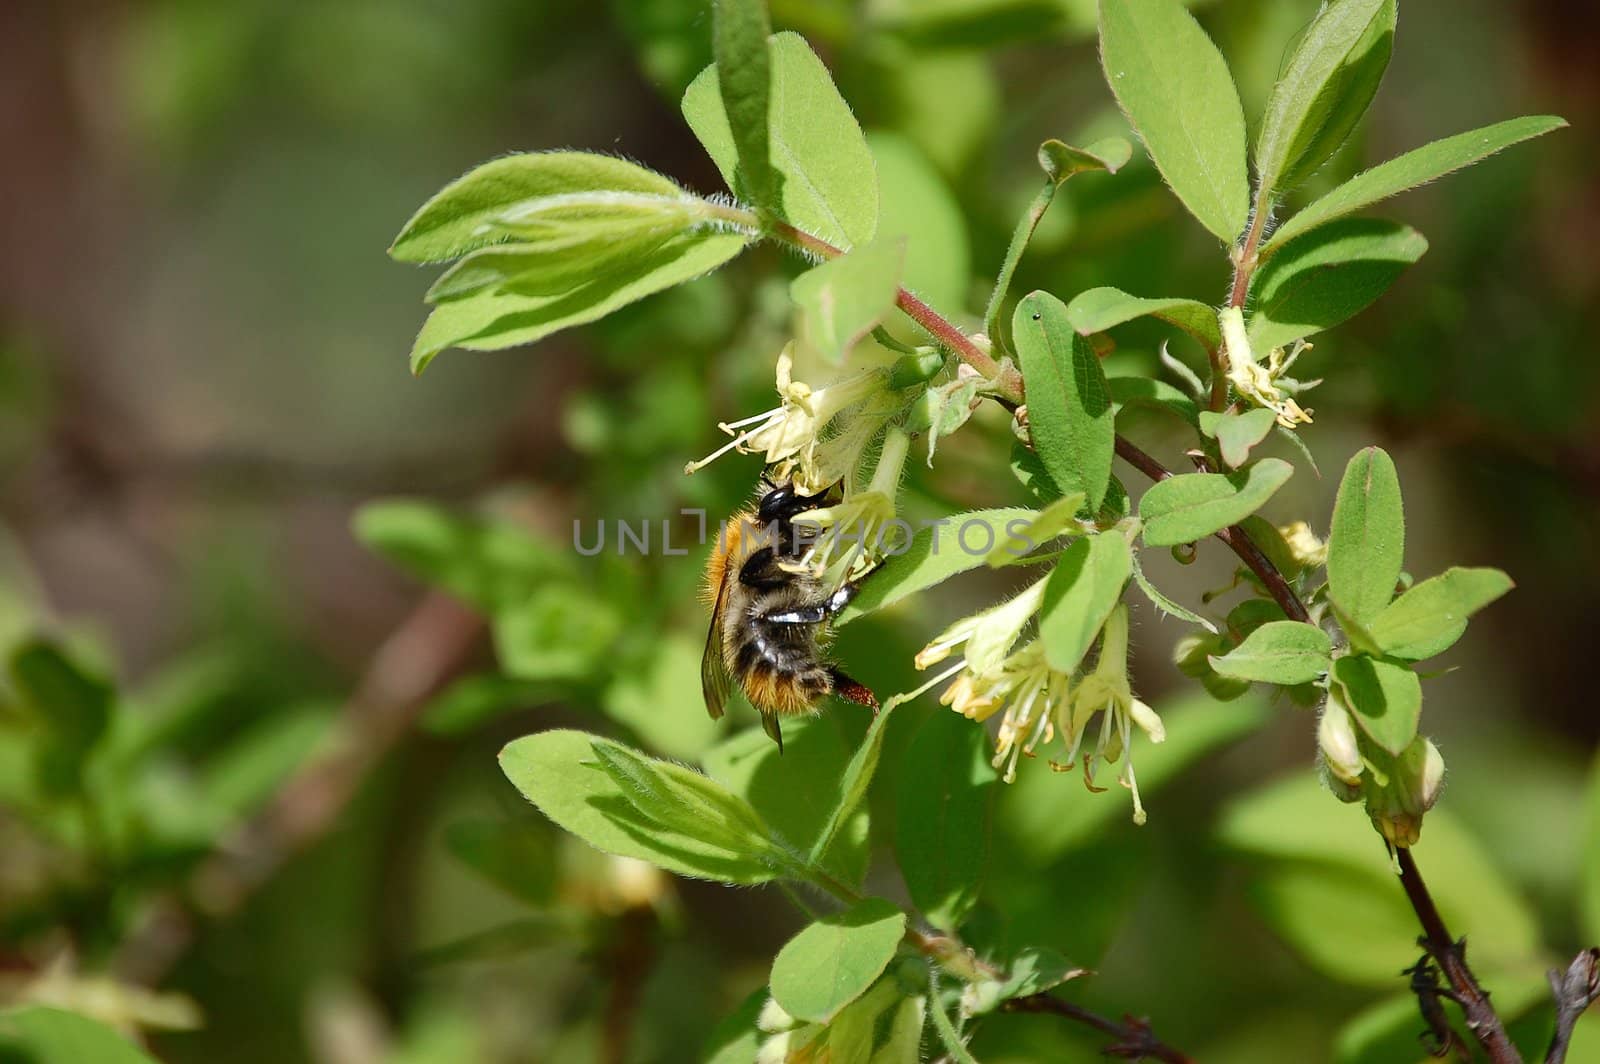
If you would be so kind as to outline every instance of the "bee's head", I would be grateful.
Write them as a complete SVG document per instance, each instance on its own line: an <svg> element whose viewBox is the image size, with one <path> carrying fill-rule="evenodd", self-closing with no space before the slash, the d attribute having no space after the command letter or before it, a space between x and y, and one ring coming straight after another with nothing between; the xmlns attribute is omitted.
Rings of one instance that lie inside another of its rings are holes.
<svg viewBox="0 0 1600 1064"><path fill-rule="evenodd" d="M763 475L762 482L768 489L758 502L757 513L760 522L786 521L799 513L816 508L823 504L827 491L812 495L799 493L792 481L776 484Z"/></svg>

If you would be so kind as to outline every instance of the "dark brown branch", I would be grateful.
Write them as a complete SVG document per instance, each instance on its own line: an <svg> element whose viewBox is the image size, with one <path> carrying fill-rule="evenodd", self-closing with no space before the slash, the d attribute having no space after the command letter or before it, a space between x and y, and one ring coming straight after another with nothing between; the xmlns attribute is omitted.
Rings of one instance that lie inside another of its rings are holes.
<svg viewBox="0 0 1600 1064"><path fill-rule="evenodd" d="M309 763L283 786L269 806L205 860L190 878L186 896L172 895L158 900L149 916L122 946L115 964L121 976L135 982L155 984L195 938L199 917L214 919L230 915L290 857L327 832L373 768L407 734L430 697L463 666L483 631L483 619L440 592L430 592L377 649L344 711L338 738L327 754Z"/></svg>
<svg viewBox="0 0 1600 1064"><path fill-rule="evenodd" d="M1557 969L1550 970L1548 976L1557 1007L1556 1028L1544 1059L1546 1064L1564 1064L1575 1024L1584 1011L1600 996L1600 948L1591 947L1578 955L1564 973Z"/></svg>
<svg viewBox="0 0 1600 1064"><path fill-rule="evenodd" d="M1441 967L1454 992L1454 998L1463 1010L1468 1029L1496 1064L1522 1064L1522 1057L1509 1039L1490 1002L1489 994L1480 986L1465 960L1465 942L1452 937L1436 907L1409 849L1397 848L1396 853L1403 888L1424 930L1420 943Z"/></svg>
<svg viewBox="0 0 1600 1064"><path fill-rule="evenodd" d="M1102 1049L1102 1055L1130 1060L1155 1060L1171 1064L1194 1064L1192 1058L1164 1043L1155 1035L1148 1020L1127 1015L1119 1022L1099 1015L1051 994L1042 993L1009 1000L1003 1006L1003 1011L1053 1014L1090 1026L1111 1037L1113 1041Z"/></svg>

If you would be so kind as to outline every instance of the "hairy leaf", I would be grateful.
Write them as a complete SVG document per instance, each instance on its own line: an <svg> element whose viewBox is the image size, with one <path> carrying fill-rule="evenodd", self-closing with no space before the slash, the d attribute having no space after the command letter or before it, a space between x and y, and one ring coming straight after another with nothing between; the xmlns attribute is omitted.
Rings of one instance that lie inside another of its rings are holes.
<svg viewBox="0 0 1600 1064"><path fill-rule="evenodd" d="M771 28L765 0L715 0L713 44L719 94L735 146L738 176L743 184L733 189L738 195L760 207L777 209L781 202L782 175L773 165L770 147L770 125L772 86L772 64L768 44Z"/></svg>
<svg viewBox="0 0 1600 1064"><path fill-rule="evenodd" d="M1139 513L1144 524L1143 537L1149 546L1174 546L1199 540L1241 520L1258 510L1292 475L1292 466L1280 459L1266 458L1243 470L1230 474L1193 473L1174 476L1152 486L1140 500Z"/></svg>
<svg viewBox="0 0 1600 1064"><path fill-rule="evenodd" d="M825 67L802 37L788 31L770 37L771 81L769 144L772 167L782 179L778 203L768 205L778 217L843 249L870 241L876 233L879 213L878 183L873 158L860 128ZM682 110L688 123L721 172L730 189L740 193L748 185L740 172L740 154L720 95L718 69L714 64L693 81L683 97Z"/></svg>
<svg viewBox="0 0 1600 1064"><path fill-rule="evenodd" d="M1337 494L1328 543L1327 571L1330 595L1346 614L1361 625L1369 625L1392 599L1402 570L1405 530L1401 489L1392 459L1381 448L1369 447L1357 453L1348 463Z"/></svg>
<svg viewBox="0 0 1600 1064"><path fill-rule="evenodd" d="M906 914L887 900L869 897L840 913L828 915L806 927L780 950L772 966L770 985L774 999L791 1016L814 1023L828 1024L841 1010L869 990L894 957L906 928Z"/></svg>
<svg viewBox="0 0 1600 1064"><path fill-rule="evenodd" d="M864 583L859 594L840 615L836 623L842 624L893 604L917 592L936 585L953 576L984 564L985 558L1013 535L1023 530L1039 515L1034 509L1004 508L956 514L917 530L905 551L890 556Z"/></svg>
<svg viewBox="0 0 1600 1064"><path fill-rule="evenodd" d="M1175 0L1101 0L1099 14L1102 60L1107 81L1167 183L1193 215L1224 243L1232 243L1245 227L1248 214L1249 184L1246 160L1244 115L1233 80L1220 52L1192 16Z"/></svg>
<svg viewBox="0 0 1600 1064"><path fill-rule="evenodd" d="M1013 318L1013 338L1026 384L1029 432L1035 448L1055 483L1064 493L1083 492L1091 512L1098 511L1108 490L1115 445L1114 415L1103 370L1089 343L1072 329L1065 305L1047 293L1035 292L1021 299Z"/></svg>
<svg viewBox="0 0 1600 1064"><path fill-rule="evenodd" d="M1288 686L1313 681L1330 669L1331 644L1328 636L1317 626L1301 622L1284 620L1265 623L1251 631L1242 642L1223 656L1210 656L1210 665L1219 674L1240 679Z"/></svg>
<svg viewBox="0 0 1600 1064"><path fill-rule="evenodd" d="M1441 574L1413 586L1374 617L1368 629L1371 637L1384 654L1407 660L1419 660L1444 652L1464 634L1469 616L1501 597L1514 586L1510 578L1499 569L1454 567Z"/></svg>
<svg viewBox="0 0 1600 1064"><path fill-rule="evenodd" d="M1113 287L1100 287L1083 291L1067 305L1067 315L1073 327L1084 336L1104 331L1142 316L1155 317L1184 331L1212 351L1218 348L1221 342L1216 309L1198 301L1178 298L1147 298L1134 296Z"/></svg>
<svg viewBox="0 0 1600 1064"><path fill-rule="evenodd" d="M1248 461L1250 450L1264 440L1276 422L1276 412L1266 408L1255 408L1242 413L1202 411L1197 416L1198 425L1204 434L1217 440L1223 461L1231 468L1237 469Z"/></svg>
<svg viewBox="0 0 1600 1064"><path fill-rule="evenodd" d="M1396 279L1428 249L1427 239L1411 227L1377 219L1349 219L1320 228L1284 248L1258 271L1253 287L1253 311L1247 328L1252 347L1259 351L1281 346L1339 324L1374 302Z"/></svg>
<svg viewBox="0 0 1600 1064"><path fill-rule="evenodd" d="M812 349L834 364L842 362L847 353L893 310L899 288L906 250L904 240L879 240L860 246L838 258L820 264L792 281L791 297L802 313L801 335Z"/></svg>
<svg viewBox="0 0 1600 1064"><path fill-rule="evenodd" d="M1061 556L1046 585L1040 610L1039 631L1050 667L1063 672L1070 672L1078 666L1119 601L1131 572L1131 558L1127 541L1115 531L1076 539Z"/></svg>
<svg viewBox="0 0 1600 1064"><path fill-rule="evenodd" d="M1420 680L1406 663L1359 655L1342 657L1334 663L1332 676L1345 694L1345 701L1363 730L1383 748L1398 757L1416 737L1422 698Z"/></svg>
<svg viewBox="0 0 1600 1064"><path fill-rule="evenodd" d="M1290 217L1263 246L1262 255L1272 254L1297 237L1327 223L1472 164L1517 143L1567 126L1567 121L1555 116L1527 116L1501 122L1436 141L1364 171Z"/></svg>
<svg viewBox="0 0 1600 1064"><path fill-rule="evenodd" d="M988 743L984 730L956 713L940 710L922 725L906 756L917 771L901 773L896 804L895 853L914 906L937 928L954 932L975 904L988 861L990 822L996 776L988 755Z"/></svg>

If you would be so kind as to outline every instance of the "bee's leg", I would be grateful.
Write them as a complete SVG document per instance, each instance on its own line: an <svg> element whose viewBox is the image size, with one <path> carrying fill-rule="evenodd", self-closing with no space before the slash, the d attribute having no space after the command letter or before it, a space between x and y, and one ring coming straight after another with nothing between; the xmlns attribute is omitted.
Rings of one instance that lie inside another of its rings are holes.
<svg viewBox="0 0 1600 1064"><path fill-rule="evenodd" d="M776 742L781 756L783 750L783 739L780 720L777 714L761 713L761 717L763 728L767 735Z"/></svg>
<svg viewBox="0 0 1600 1064"><path fill-rule="evenodd" d="M836 614L841 611L854 599L861 589L861 580L843 583L826 601L825 608L830 616Z"/></svg>
<svg viewBox="0 0 1600 1064"><path fill-rule="evenodd" d="M829 669L835 692L841 699L870 708L875 717L878 713L880 706L875 694L865 685L837 669Z"/></svg>
<svg viewBox="0 0 1600 1064"><path fill-rule="evenodd" d="M786 610L770 612L759 616L762 622L773 624L798 625L819 625L829 617L829 610L826 602Z"/></svg>

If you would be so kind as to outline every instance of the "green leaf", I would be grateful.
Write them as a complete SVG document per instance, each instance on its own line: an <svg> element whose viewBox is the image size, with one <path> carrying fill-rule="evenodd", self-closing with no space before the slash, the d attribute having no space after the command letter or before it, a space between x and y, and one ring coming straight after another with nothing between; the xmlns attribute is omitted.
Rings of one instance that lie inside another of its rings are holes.
<svg viewBox="0 0 1600 1064"><path fill-rule="evenodd" d="M1382 610L1372 621L1368 630L1377 647L1386 655L1407 660L1418 660L1434 656L1453 645L1465 631L1468 618L1512 589L1514 585L1509 577L1499 569L1452 567L1442 574L1414 586Z"/></svg>
<svg viewBox="0 0 1600 1064"><path fill-rule="evenodd" d="M1382 843L1366 818L1336 801L1310 772L1301 771L1232 803L1222 820L1218 840L1251 859L1254 880L1247 895L1279 934L1318 971L1350 984L1397 989L1397 973L1417 960L1416 918L1399 886ZM1427 829L1413 850L1448 927L1471 927L1470 962L1481 972L1525 966L1540 961L1540 932L1533 914L1476 838L1442 805L1427 813Z"/></svg>
<svg viewBox="0 0 1600 1064"><path fill-rule="evenodd" d="M1046 293L1035 292L1021 299L1013 318L1013 338L1026 384L1029 431L1035 448L1056 485L1065 493L1083 492L1091 511L1098 511L1108 490L1115 445L1114 416L1103 369L1088 342L1074 332L1063 303Z"/></svg>
<svg viewBox="0 0 1600 1064"><path fill-rule="evenodd" d="M935 711L918 732L906 757L917 770L900 774L894 835L895 854L914 906L937 928L954 932L975 904L988 861L990 822L996 776L990 762L985 731L955 712Z"/></svg>
<svg viewBox="0 0 1600 1064"><path fill-rule="evenodd" d="M622 749L618 744L577 731L553 730L515 740L503 749L498 760L504 773L523 795L555 823L596 848L615 855L640 859L680 875L746 885L771 881L778 873L769 862L702 838L699 828L686 833L640 813L630 795L603 766L597 748ZM696 775L688 770L668 763L656 763L662 773Z"/></svg>
<svg viewBox="0 0 1600 1064"><path fill-rule="evenodd" d="M1267 256L1299 236L1336 219L1470 165L1519 142L1565 127L1568 122L1556 116L1526 116L1497 123L1436 141L1378 165L1345 182L1288 219L1263 246L1262 255Z"/></svg>
<svg viewBox="0 0 1600 1064"><path fill-rule="evenodd" d="M1276 412L1266 408L1255 408L1242 413L1202 411L1197 415L1197 422L1203 434L1217 440L1223 461L1231 468L1237 469L1248 461L1250 450L1264 440L1276 422Z"/></svg>
<svg viewBox="0 0 1600 1064"><path fill-rule="evenodd" d="M1311 624L1286 620L1266 623L1256 628L1237 646L1224 655L1210 657L1210 664L1215 671L1225 676L1286 686L1314 681L1330 669L1331 644L1328 636L1319 628Z"/></svg>
<svg viewBox="0 0 1600 1064"><path fill-rule="evenodd" d="M1084 148L1078 148L1054 138L1043 141L1038 152L1038 160L1049 181L1058 186L1079 173L1102 171L1115 174L1131 157L1132 146L1121 137L1110 137L1095 142Z"/></svg>
<svg viewBox="0 0 1600 1064"><path fill-rule="evenodd" d="M629 668L616 668L603 695L604 712L612 719L628 727L647 749L675 758L690 759L698 757L719 735L718 725L707 714L675 712L675 708L693 697L691 693L700 691L700 674L706 637L704 631L676 630L660 633L647 660ZM664 707L674 707L674 711L664 711Z"/></svg>
<svg viewBox="0 0 1600 1064"><path fill-rule="evenodd" d="M772 966L770 986L774 1000L793 1017L815 1023L828 1024L843 1008L866 992L884 971L894 956L906 929L906 914L887 900L868 897L845 911L824 917L805 928L780 950Z"/></svg>
<svg viewBox="0 0 1600 1064"><path fill-rule="evenodd" d="M860 593L840 615L835 624L842 625L936 585L953 576L984 564L986 557L1016 531L1022 530L1039 515L1034 509L1004 508L957 514L917 530L904 551L890 556L863 584Z"/></svg>
<svg viewBox="0 0 1600 1064"><path fill-rule="evenodd" d="M986 556L986 563L993 568L1014 564L1028 557L1042 545L1054 540L1070 528L1078 530L1077 515L1084 503L1083 493L1074 493L1055 500L1028 522L1011 522L1003 536Z"/></svg>
<svg viewBox="0 0 1600 1064"><path fill-rule="evenodd" d="M793 280L790 295L802 313L801 335L807 344L830 362L838 365L859 341L888 316L895 306L907 249L903 240L879 240L859 246L839 258L822 263Z"/></svg>
<svg viewBox="0 0 1600 1064"><path fill-rule="evenodd" d="M110 722L114 692L109 684L72 659L62 647L53 642L35 638L20 644L10 654L9 674L16 693L42 732L37 749L37 769L41 782L52 795L63 796L81 790L85 763L104 737Z"/></svg>
<svg viewBox="0 0 1600 1064"><path fill-rule="evenodd" d="M1396 13L1395 0L1337 0L1324 6L1305 32L1270 95L1262 121L1255 157L1259 186L1271 197L1294 187L1320 167L1346 139L1372 101L1392 52Z"/></svg>
<svg viewBox="0 0 1600 1064"><path fill-rule="evenodd" d="M1101 0L1099 18L1102 60L1107 81L1167 183L1196 218L1225 243L1231 244L1244 229L1248 214L1249 184L1246 160L1244 113L1223 56L1191 15L1173 0Z"/></svg>
<svg viewBox="0 0 1600 1064"><path fill-rule="evenodd" d="M1402 570L1405 533L1402 495L1393 461L1381 448L1369 447L1355 454L1347 465L1336 499L1328 543L1327 571L1330 596L1346 614L1360 624L1369 625L1392 599Z"/></svg>
<svg viewBox="0 0 1600 1064"><path fill-rule="evenodd" d="M363 505L353 520L353 534L366 547L420 580L443 589L487 612L524 601L551 578L572 571L570 559L517 521L457 512L435 504L412 500L386 500Z"/></svg>
<svg viewBox="0 0 1600 1064"><path fill-rule="evenodd" d="M1131 558L1127 541L1115 531L1076 539L1062 555L1046 583L1040 611L1039 631L1049 665L1056 670L1067 673L1076 669L1118 602L1131 573Z"/></svg>
<svg viewBox="0 0 1600 1064"><path fill-rule="evenodd" d="M495 350L533 342L567 327L590 323L642 298L706 274L738 255L752 239L748 234L695 231L670 238L653 251L596 274L576 288L560 294L539 296L489 290L436 306L421 329L411 352L411 371L419 375L439 352L451 347L474 350Z"/></svg>
<svg viewBox="0 0 1600 1064"><path fill-rule="evenodd" d="M785 31L770 38L771 82L769 137L771 163L781 179L780 202L768 205L779 218L844 249L869 242L876 233L879 208L878 183L872 155L852 112L835 87L826 67L800 36ZM716 64L700 74L686 92L681 106L688 123L721 172L729 187L737 192L748 187L739 165L739 152L720 94Z"/></svg>
<svg viewBox="0 0 1600 1064"><path fill-rule="evenodd" d="M1406 663L1359 655L1351 655L1339 659L1333 664L1332 678L1343 690L1346 702L1362 729L1383 748L1398 757L1417 735L1422 699L1420 680Z"/></svg>
<svg viewBox="0 0 1600 1064"><path fill-rule="evenodd" d="M674 764L645 757L621 745L595 743L592 749L604 768L638 812L667 829L694 836L756 862L775 862L775 853L762 820L746 802L706 776Z"/></svg>
<svg viewBox="0 0 1600 1064"><path fill-rule="evenodd" d="M1143 316L1155 317L1188 333L1209 350L1216 350L1221 344L1216 308L1194 300L1177 298L1147 298L1135 296L1111 287L1099 287L1083 291L1067 305L1067 316L1075 330L1085 336L1101 332Z"/></svg>
<svg viewBox="0 0 1600 1064"><path fill-rule="evenodd" d="M715 0L713 44L719 94L735 146L739 186L732 186L736 194L760 207L776 209L781 205L782 174L774 167L770 147L770 121L773 84L771 56L768 47L771 28L765 0Z"/></svg>
<svg viewBox="0 0 1600 1064"><path fill-rule="evenodd" d="M799 852L808 852L828 829L840 797L840 786L859 743L860 728L848 729L839 714L785 721L785 742L781 752L760 727L749 729L706 751L702 760L707 774L750 804L773 831ZM868 870L868 810L860 805L845 821L827 852L828 870L851 884L859 884Z"/></svg>
<svg viewBox="0 0 1600 1064"><path fill-rule="evenodd" d="M508 677L521 680L578 681L597 678L609 672L608 655L624 623L613 606L595 595L592 588L573 583L549 583L518 604L496 612L493 622L493 637L497 658Z"/></svg>
<svg viewBox="0 0 1600 1064"><path fill-rule="evenodd" d="M705 1064L749 1064L756 1059L765 1035L757 1028L757 1022L768 998L768 990L763 987L748 995L736 1010L724 1018L714 1029L700 1055Z"/></svg>
<svg viewBox="0 0 1600 1064"><path fill-rule="evenodd" d="M452 823L444 831L444 847L459 861L511 897L535 906L547 905L554 897L557 875L554 853L546 832L529 823L512 820L473 819Z"/></svg>
<svg viewBox="0 0 1600 1064"><path fill-rule="evenodd" d="M1046 992L1066 982L1087 974L1086 969L1073 964L1056 951L1046 948L1029 947L1020 951L1007 968L1006 977L1002 985L1002 1000L1018 997L1025 997Z"/></svg>
<svg viewBox="0 0 1600 1064"><path fill-rule="evenodd" d="M1140 376L1108 377L1108 390L1119 415L1123 408L1131 406L1145 406L1168 411L1176 415L1193 427L1198 427L1200 413L1195 400L1176 388L1162 381Z"/></svg>
<svg viewBox="0 0 1600 1064"><path fill-rule="evenodd" d="M389 250L390 256L402 262L423 263L444 261L508 239L510 234L491 224L510 208L532 201L553 197L602 192L642 194L684 201L686 193L668 178L624 160L584 152L556 151L513 155L496 159L477 167L436 194L407 222Z"/></svg>
<svg viewBox="0 0 1600 1064"><path fill-rule="evenodd" d="M26 1006L0 1012L0 1058L22 1064L155 1064L154 1060L122 1036L111 1029L76 1013L43 1006Z"/></svg>
<svg viewBox="0 0 1600 1064"><path fill-rule="evenodd" d="M1279 347L1339 324L1374 302L1429 247L1425 238L1411 227L1378 219L1349 219L1320 228L1285 247L1258 270L1252 290L1253 311L1247 327L1251 346L1258 351Z"/></svg>
<svg viewBox="0 0 1600 1064"><path fill-rule="evenodd" d="M837 799L828 818L809 851L809 864L813 867L822 867L827 863L831 849L844 832L864 800L876 771L882 749L885 729L896 703L893 699L875 714L866 735L852 756L840 779Z"/></svg>
<svg viewBox="0 0 1600 1064"><path fill-rule="evenodd" d="M1202 627L1213 634L1217 632L1216 626L1209 620L1168 597L1151 583L1143 571L1138 552L1131 551L1130 558L1134 581L1149 601L1160 611L1185 621Z"/></svg>
<svg viewBox="0 0 1600 1064"><path fill-rule="evenodd" d="M1196 541L1238 522L1258 510L1292 475L1292 465L1279 459L1266 457L1246 469L1229 474L1183 474L1171 477L1152 486L1140 500L1139 513L1144 525L1143 536L1148 546L1173 546Z"/></svg>

